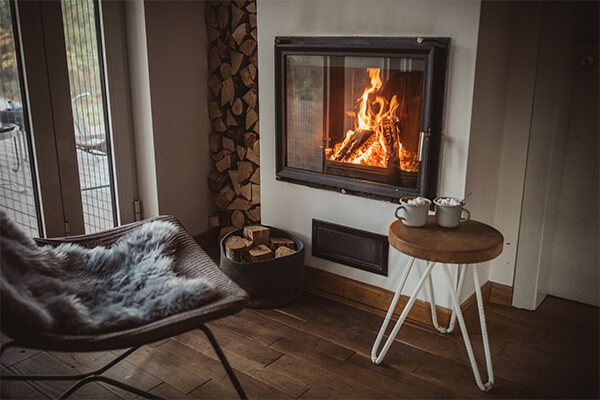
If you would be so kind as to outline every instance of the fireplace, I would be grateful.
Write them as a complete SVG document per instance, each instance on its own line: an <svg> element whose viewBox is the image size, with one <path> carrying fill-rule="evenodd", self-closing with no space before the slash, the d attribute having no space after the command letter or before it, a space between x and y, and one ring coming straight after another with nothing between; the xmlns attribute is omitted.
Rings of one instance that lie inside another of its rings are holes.
<svg viewBox="0 0 600 400"><path fill-rule="evenodd" d="M402 195L418 194L433 198L436 194L436 187L448 42L448 38L332 37L277 37L275 41L277 156L277 179L364 196L396 201Z"/></svg>

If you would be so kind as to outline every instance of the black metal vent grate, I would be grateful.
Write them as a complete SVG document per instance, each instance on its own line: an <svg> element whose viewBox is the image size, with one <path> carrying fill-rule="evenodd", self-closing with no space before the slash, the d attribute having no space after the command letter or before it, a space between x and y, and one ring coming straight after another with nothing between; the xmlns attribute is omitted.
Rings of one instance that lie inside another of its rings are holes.
<svg viewBox="0 0 600 400"><path fill-rule="evenodd" d="M377 234L370 232L331 223L320 220L313 219L312 240L312 255L321 258L336 262L370 272L382 275L387 276L388 272L388 241L386 236Z"/></svg>

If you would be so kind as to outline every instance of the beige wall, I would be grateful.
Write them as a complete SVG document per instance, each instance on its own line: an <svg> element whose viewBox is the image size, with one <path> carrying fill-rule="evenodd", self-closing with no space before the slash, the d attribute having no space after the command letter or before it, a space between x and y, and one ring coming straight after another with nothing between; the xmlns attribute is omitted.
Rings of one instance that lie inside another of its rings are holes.
<svg viewBox="0 0 600 400"><path fill-rule="evenodd" d="M521 226L521 236L516 266L513 304L529 308L537 306L547 293L598 305L599 266L598 261L598 111L598 64L589 69L579 67L578 63L582 55L598 55L598 30L597 26L598 5L591 3L551 3L544 5L542 33L526 176ZM530 282L534 282L535 286L531 291Z"/></svg>
<svg viewBox="0 0 600 400"><path fill-rule="evenodd" d="M579 169L581 176L597 173L597 158L581 156L585 145L571 143L567 138L567 126L569 111L574 109L571 99L571 81L577 61L572 52L578 43L585 43L585 38L573 39L573 28L582 25L573 19L576 9L581 9L582 3L556 2L484 2L482 6L480 38L479 42L466 190L473 193L469 205L474 215L498 228L505 237L504 252L489 264L489 280L514 287L513 305L534 310L552 286L555 293L570 292L571 298L584 298L583 289L574 294L573 286L596 285L598 280L597 254L590 243L598 236L597 223L577 223L577 236L570 222L581 218L580 210L587 209L586 215L593 215L591 209L597 205L597 196L580 208L570 210L564 202L569 193L597 192L597 180L590 176L582 180L564 179L563 166L572 164L563 160L564 148L569 145L578 156L570 156L590 165ZM559 269L565 263L575 263L583 273L578 277L574 276L575 269L569 267L570 275ZM595 115L589 105L579 112L578 122ZM591 146L593 135L590 128L586 137ZM569 237L578 237L578 241L568 241ZM582 94L575 94L578 100Z"/></svg>
<svg viewBox="0 0 600 400"><path fill-rule="evenodd" d="M575 71L569 122L565 134L565 140L557 161L562 164L562 171L557 180L558 192L556 196L557 203L554 211L556 219L554 235L549 246L549 275L547 285L548 293L554 295L598 306L600 305L600 268L598 244L600 237L599 227L600 215L599 197L600 191L599 160L600 130L597 112L600 108L598 89L599 85L599 67L597 62L593 67L576 66ZM592 55L598 60L598 42L587 42L581 39L589 34L583 30L577 37L577 50L572 60L577 60L586 55ZM592 8L586 17L595 19L597 14L597 4L595 12Z"/></svg>
<svg viewBox="0 0 600 400"><path fill-rule="evenodd" d="M466 207L471 211L473 218L495 226L495 212L498 193L497 189L499 174L507 95L507 84L511 47L511 24L513 13L513 6L511 2L496 2L487 1L482 2L480 19L472 113L465 192L470 194ZM486 281L489 274L487 262L481 266L482 281ZM473 287L472 280L466 279L465 288ZM469 289L464 293L470 293L474 289Z"/></svg>
<svg viewBox="0 0 600 400"><path fill-rule="evenodd" d="M489 273L490 280L503 284L512 286L518 245L529 135L534 93L541 18L538 3L524 3L514 3L512 18L508 75L505 81L506 89L506 103L505 107L497 186L497 195L493 221L495 226L504 235L505 241L504 251L498 258L492 261Z"/></svg>
<svg viewBox="0 0 600 400"><path fill-rule="evenodd" d="M206 181L210 167L208 136L210 126L207 114L207 65L206 58L207 44L204 21L204 4L200 2L171 1L126 2L126 19L128 38L132 95L132 106L139 186L143 217L147 218L160 214L170 214L179 219L193 236L208 230L208 216L213 210Z"/></svg>
<svg viewBox="0 0 600 400"><path fill-rule="evenodd" d="M530 118L529 135L520 219L518 249L516 256L513 290L513 305L520 308L535 309L545 297L547 292L546 286L551 240L555 230L555 210L562 165L559 159L563 148L570 101L570 86L574 62L572 55L571 22L570 7L558 2L544 4L539 10L541 24L532 112Z"/></svg>
<svg viewBox="0 0 600 400"><path fill-rule="evenodd" d="M464 195L471 116L480 7L477 1L321 1L276 1L258 0L258 6L260 119L261 123L261 191L263 222L289 230L297 234L307 247L306 264L347 277L389 289L395 289L393 286L407 259L394 251L390 251L390 277L384 277L311 256L310 250L312 219L317 218L386 235L388 226L394 219L395 204L282 182L275 179L275 124L273 46L275 35L339 35L446 36L451 38L445 107L439 194L460 196ZM444 272L435 270L436 299L440 305L449 306L449 295L445 288ZM416 274L410 275L407 289L416 281Z"/></svg>
<svg viewBox="0 0 600 400"><path fill-rule="evenodd" d="M207 43L204 20L204 2L176 1L146 1L145 6L149 71L153 122L159 213L175 215L192 234L200 234L208 229L208 216L213 210L206 179L210 170L210 153L208 147L208 134L210 127L207 111Z"/></svg>

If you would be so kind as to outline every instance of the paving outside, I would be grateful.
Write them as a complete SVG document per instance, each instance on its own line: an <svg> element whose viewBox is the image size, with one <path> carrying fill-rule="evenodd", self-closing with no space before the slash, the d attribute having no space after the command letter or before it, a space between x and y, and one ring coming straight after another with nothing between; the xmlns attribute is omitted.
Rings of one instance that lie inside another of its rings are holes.
<svg viewBox="0 0 600 400"><path fill-rule="evenodd" d="M36 211L29 156L27 154L24 135L20 133L13 137L3 137L0 141L0 207L27 232L33 236L40 236L39 232ZM95 232L113 227L113 214L110 187L110 176L108 168L108 157L104 154L91 154L78 148L77 152L85 227L86 234Z"/></svg>

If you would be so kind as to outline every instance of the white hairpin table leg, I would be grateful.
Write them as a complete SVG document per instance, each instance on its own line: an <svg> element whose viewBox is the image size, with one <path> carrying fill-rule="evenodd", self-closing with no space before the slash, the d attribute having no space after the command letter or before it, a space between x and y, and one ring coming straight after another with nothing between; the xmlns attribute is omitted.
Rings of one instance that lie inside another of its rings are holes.
<svg viewBox="0 0 600 400"><path fill-rule="evenodd" d="M437 314L432 278L430 274L428 281L429 294L430 301L432 321L433 325L439 332L448 334L452 332L455 326L456 316L455 312L456 311L452 310L451 316L448 327L440 327L437 318ZM467 265L459 264L457 266L459 275L457 283L457 298L460 299L464 282L465 274L466 276Z"/></svg>
<svg viewBox="0 0 600 400"><path fill-rule="evenodd" d="M477 265L473 265L473 273L477 303L478 307L485 358L488 377L488 382L484 384L482 381L478 366L474 355L471 343L460 307L459 299L453 285L448 266L446 265L445 271L453 306L462 334L468 356L477 386L483 391L488 391L492 388L494 381L492 363L488 337L481 292L477 268Z"/></svg>
<svg viewBox="0 0 600 400"><path fill-rule="evenodd" d="M372 362L376 364L380 364L385 356L414 303L419 292L426 279L428 278L435 263L429 262L425 271L420 278L407 303L404 307L396 323L379 354L377 352L385 334L385 332L390 321L401 293L403 287L414 262L414 258L411 258L401 278L383 323L373 346L371 354Z"/></svg>

